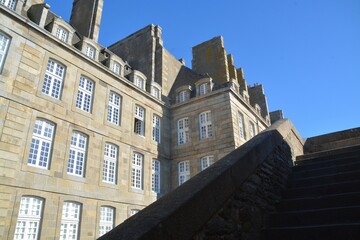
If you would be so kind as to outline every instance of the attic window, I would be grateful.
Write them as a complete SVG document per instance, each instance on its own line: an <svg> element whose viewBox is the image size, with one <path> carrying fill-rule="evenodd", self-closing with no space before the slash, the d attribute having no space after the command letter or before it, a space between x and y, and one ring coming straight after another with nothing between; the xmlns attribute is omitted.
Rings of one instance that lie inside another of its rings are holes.
<svg viewBox="0 0 360 240"><path fill-rule="evenodd" d="M15 10L16 2L16 0L0 0L0 4L1 4L12 10Z"/></svg>
<svg viewBox="0 0 360 240"><path fill-rule="evenodd" d="M160 99L160 90L156 87L153 86L152 89L151 95L158 99Z"/></svg>
<svg viewBox="0 0 360 240"><path fill-rule="evenodd" d="M92 59L96 58L95 57L95 48L88 44L86 46L86 50L85 52L86 56L87 56Z"/></svg>
<svg viewBox="0 0 360 240"><path fill-rule="evenodd" d="M178 103L180 103L184 102L190 98L190 91L188 90L183 90L179 92L177 97Z"/></svg>
<svg viewBox="0 0 360 240"><path fill-rule="evenodd" d="M64 42L67 42L69 33L63 28L59 26L56 31L56 37L60 40Z"/></svg>
<svg viewBox="0 0 360 240"><path fill-rule="evenodd" d="M119 63L115 62L114 61L113 68L113 72L119 75L120 75L120 73L121 67Z"/></svg>
<svg viewBox="0 0 360 240"><path fill-rule="evenodd" d="M141 78L137 76L136 76L134 80L134 83L138 88L143 89L144 89L144 80Z"/></svg>
<svg viewBox="0 0 360 240"><path fill-rule="evenodd" d="M199 88L199 96L202 96L206 94L210 91L209 83L204 83L200 85Z"/></svg>

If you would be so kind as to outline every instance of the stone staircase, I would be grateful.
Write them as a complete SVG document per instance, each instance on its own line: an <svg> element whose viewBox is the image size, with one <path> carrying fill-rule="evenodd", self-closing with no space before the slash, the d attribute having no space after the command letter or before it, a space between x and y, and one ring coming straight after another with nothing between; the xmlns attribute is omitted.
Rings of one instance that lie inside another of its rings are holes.
<svg viewBox="0 0 360 240"><path fill-rule="evenodd" d="M267 223L267 227L262 233L262 240L326 240L360 240L360 145L351 147L303 155L298 157L289 180L288 189L283 193L283 198L277 206L277 212L270 214Z"/></svg>

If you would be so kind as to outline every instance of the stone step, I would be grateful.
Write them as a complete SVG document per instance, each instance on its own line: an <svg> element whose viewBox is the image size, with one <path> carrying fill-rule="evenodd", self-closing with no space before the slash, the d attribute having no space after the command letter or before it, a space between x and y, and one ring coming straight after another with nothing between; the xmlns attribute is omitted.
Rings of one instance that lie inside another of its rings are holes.
<svg viewBox="0 0 360 240"><path fill-rule="evenodd" d="M294 168L289 180L290 181L294 179L319 176L325 175L334 174L342 172L347 172L351 171L360 170L360 158L359 160L348 162L350 161L344 161L335 165L336 166L332 165L331 164L316 168L305 168L307 169L301 168Z"/></svg>
<svg viewBox="0 0 360 240"><path fill-rule="evenodd" d="M298 187L294 187L286 189L283 193L283 198L286 199L300 198L313 197L317 197L326 195L339 194L359 191L360 187L360 181L348 181L346 182L335 183L329 184L319 184L315 186Z"/></svg>
<svg viewBox="0 0 360 240"><path fill-rule="evenodd" d="M324 159L338 158L342 156L346 156L355 155L360 153L360 145L356 145L354 146L341 148L323 151L312 153L306 154L299 156L295 157L297 161L301 161L302 163L306 163L307 160L311 160L316 159L320 160L320 161Z"/></svg>
<svg viewBox="0 0 360 240"><path fill-rule="evenodd" d="M305 187L321 185L325 184L329 184L353 181L357 181L360 180L360 170L356 170L358 171L350 171L331 174L319 176L310 177L306 177L292 178L290 183L289 181L289 187Z"/></svg>
<svg viewBox="0 0 360 240"><path fill-rule="evenodd" d="M344 224L349 223L360 222L360 205L357 206L347 207L329 208L312 210L298 211L292 211L282 212L270 214L268 219L267 226L272 227L285 227L308 226L316 225L335 224Z"/></svg>
<svg viewBox="0 0 360 240"><path fill-rule="evenodd" d="M262 236L261 240L360 240L360 222L357 223L328 225L307 226L289 227L269 228L262 231Z"/></svg>
<svg viewBox="0 0 360 240"><path fill-rule="evenodd" d="M353 164L360 163L360 156L349 156L345 158L334 159L321 161L310 161L306 164L303 164L294 166L292 170L294 173L297 172L312 170L315 170L330 167L334 167L342 165Z"/></svg>
<svg viewBox="0 0 360 240"><path fill-rule="evenodd" d="M360 192L349 192L351 193L336 194L305 198L285 199L281 200L276 207L278 211L295 211L315 209L329 208L340 207L345 207L356 206L360 204Z"/></svg>

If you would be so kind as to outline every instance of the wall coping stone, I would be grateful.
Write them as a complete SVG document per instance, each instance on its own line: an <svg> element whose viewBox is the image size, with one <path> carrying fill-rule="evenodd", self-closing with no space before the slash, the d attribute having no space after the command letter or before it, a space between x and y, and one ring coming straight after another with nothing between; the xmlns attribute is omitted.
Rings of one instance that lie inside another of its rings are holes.
<svg viewBox="0 0 360 240"><path fill-rule="evenodd" d="M304 145L304 149L305 153L312 153L320 151L325 151L338 148L348 147L352 146L357 145L360 143L360 128L352 128L354 129L349 129L332 133L322 135L309 138L307 138L305 143Z"/></svg>
<svg viewBox="0 0 360 240"><path fill-rule="evenodd" d="M155 239L159 240L164 239L175 239L182 240L191 239L226 202L241 185L279 144L289 135L289 131L295 132L292 123L288 120L284 119L279 121L273 126L257 135L243 145L195 176L185 183L136 214L103 236L99 238L100 240L111 239L124 239L128 240L139 239Z"/></svg>

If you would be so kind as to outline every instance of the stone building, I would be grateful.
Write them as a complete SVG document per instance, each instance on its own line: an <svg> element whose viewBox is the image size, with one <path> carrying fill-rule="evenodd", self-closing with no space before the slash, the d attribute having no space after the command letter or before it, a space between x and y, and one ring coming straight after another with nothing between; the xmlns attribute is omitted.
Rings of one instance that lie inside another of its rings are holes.
<svg viewBox="0 0 360 240"><path fill-rule="evenodd" d="M270 119L267 104L262 85L248 86L241 68L236 68L232 56L226 53L222 37L216 37L193 48L193 69L186 67L183 60L178 60L163 47L162 31L159 26L150 25L108 47L104 47L98 42L103 0L74 0L70 23L65 21L50 10L50 6L40 0L1 0L0 5L0 219L0 239L95 239L190 178L242 144L247 140L270 125Z"/></svg>

